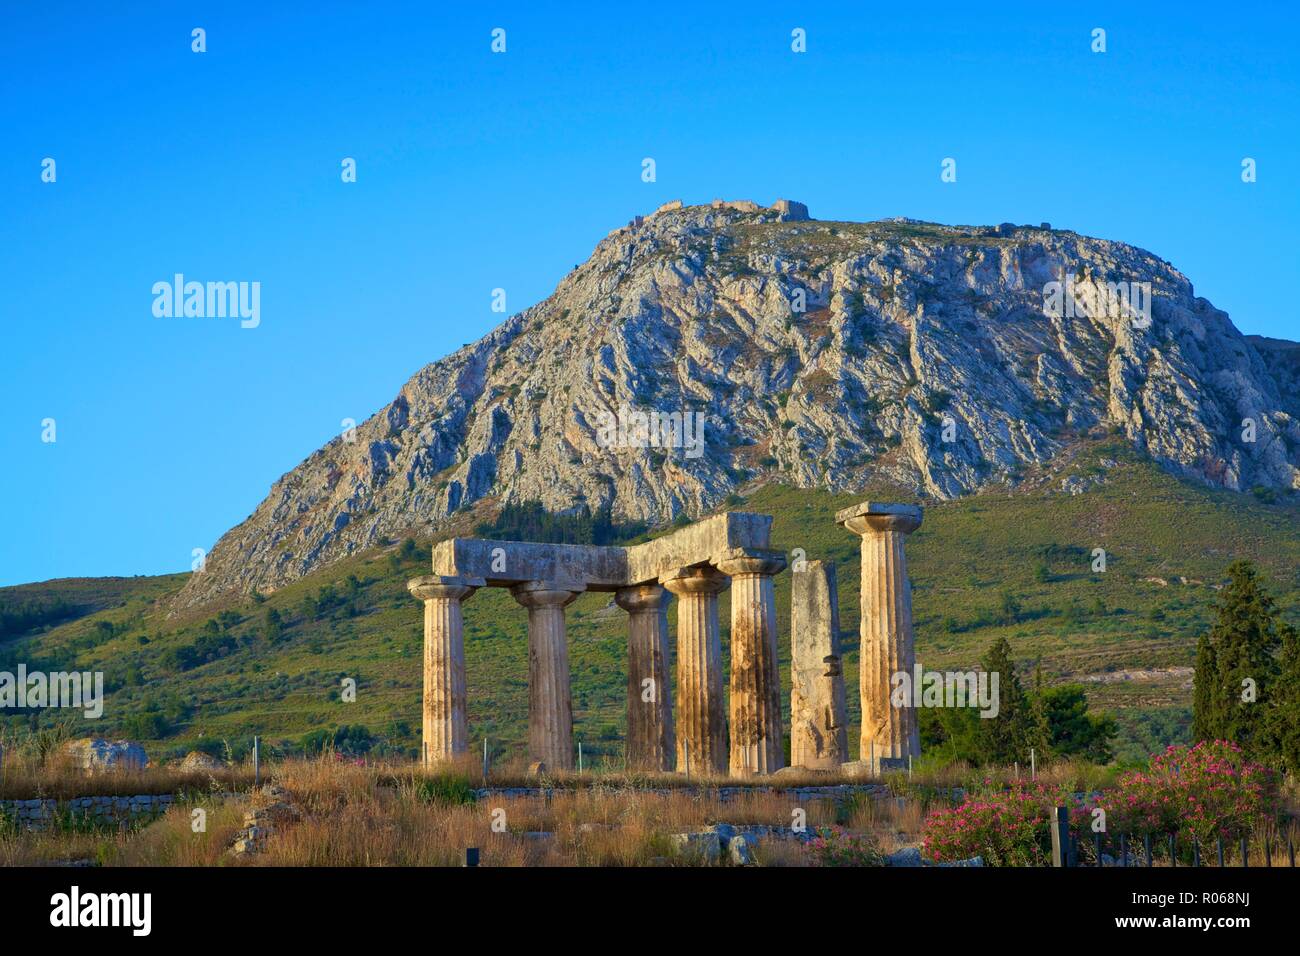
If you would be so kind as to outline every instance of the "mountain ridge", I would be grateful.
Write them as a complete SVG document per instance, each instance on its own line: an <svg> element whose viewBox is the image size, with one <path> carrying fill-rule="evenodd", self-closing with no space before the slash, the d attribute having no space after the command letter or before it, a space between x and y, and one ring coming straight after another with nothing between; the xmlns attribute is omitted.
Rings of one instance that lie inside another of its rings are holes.
<svg viewBox="0 0 1300 956"><path fill-rule="evenodd" d="M741 487L766 478L843 493L879 480L916 489L917 497L943 500L1018 481L1083 439L1114 432L1176 474L1229 489L1300 487L1300 434L1296 354L1271 339L1253 343L1165 260L1129 245L1042 226L960 227L900 219L855 223L811 220L802 204L782 201L767 209L752 203L668 204L613 231L541 302L510 317L485 337L421 368L389 404L281 477L251 516L225 534L176 600L181 610L233 593L269 592L349 554L416 529L437 530L470 507L490 502L540 501L552 511L607 508L617 517L656 525L713 509ZM704 416L704 453L692 457L687 448L602 443L600 423L613 414L652 410ZM1137 322L1132 308L1087 315L1108 289L1148 286L1148 324ZM1067 287L1067 313L1052 315L1046 305L1051 282ZM1255 441L1242 440L1249 420Z"/></svg>

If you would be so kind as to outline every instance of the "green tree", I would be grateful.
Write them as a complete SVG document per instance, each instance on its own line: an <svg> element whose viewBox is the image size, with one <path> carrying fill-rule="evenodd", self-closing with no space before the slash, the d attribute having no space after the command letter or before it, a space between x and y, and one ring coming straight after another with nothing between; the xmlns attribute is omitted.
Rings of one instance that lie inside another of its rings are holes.
<svg viewBox="0 0 1300 956"><path fill-rule="evenodd" d="M282 637L284 629L282 615L274 608L268 608L264 617L263 635L268 642L273 644L278 642Z"/></svg>
<svg viewBox="0 0 1300 956"><path fill-rule="evenodd" d="M1108 714L1090 715L1087 696L1083 686L1076 684L1065 684L1036 690L1034 697L1035 712L1040 715L1046 738L1044 751L1048 756L1063 757L1078 756L1095 763L1108 763L1114 756L1110 743L1118 734L1118 722Z"/></svg>
<svg viewBox="0 0 1300 956"><path fill-rule="evenodd" d="M1230 582L1213 606L1217 618L1209 633L1199 641L1193 694L1194 714L1193 731L1198 740L1222 739L1234 742L1257 759L1276 758L1278 716L1275 696L1280 670L1277 653L1292 630L1278 616L1275 603L1262 586L1253 562L1235 561L1228 569Z"/></svg>
<svg viewBox="0 0 1300 956"><path fill-rule="evenodd" d="M1272 700L1268 732L1269 744L1268 749L1274 755L1279 766L1293 774L1300 773L1300 635L1295 628L1288 625L1281 629L1282 647L1277 688Z"/></svg>
<svg viewBox="0 0 1300 956"><path fill-rule="evenodd" d="M1028 755L1031 714L1026 696L1016 671L1010 645L1005 637L999 637L989 649L982 662L984 672L998 675L998 711L995 717L980 718L978 729L979 749L984 763L1010 763L1026 759Z"/></svg>

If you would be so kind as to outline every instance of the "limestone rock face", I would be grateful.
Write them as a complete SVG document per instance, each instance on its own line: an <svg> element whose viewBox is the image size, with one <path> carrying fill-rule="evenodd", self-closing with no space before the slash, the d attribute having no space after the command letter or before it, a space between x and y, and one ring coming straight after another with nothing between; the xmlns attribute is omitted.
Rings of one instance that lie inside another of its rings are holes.
<svg viewBox="0 0 1300 956"><path fill-rule="evenodd" d="M678 207L674 202L613 232L543 301L510 318L489 335L423 367L382 410L281 477L252 515L222 537L178 599L182 608L230 594L274 590L344 556L415 531L425 537L476 503L539 501L551 511L609 506L617 518L661 523L713 509L740 486L767 479L848 492L881 480L942 499L1009 482L1065 454L1078 437L1112 431L1177 473L1225 488L1300 487L1300 391L1279 387L1297 374L1290 343L1247 339L1170 264L1132 245L1034 226L954 227L900 220L859 223L808 220L801 203L720 202ZM1069 280L1074 300L1094 303L1110 282L1151 283L1150 324L1102 310L1053 310L1044 292L1048 283ZM638 430L603 428L621 410L699 413L674 447L653 447ZM1246 419L1254 422L1255 442L1241 440Z"/></svg>
<svg viewBox="0 0 1300 956"><path fill-rule="evenodd" d="M842 665L836 576L834 563L810 560L805 566L792 568L791 627L791 762L793 766L822 770L836 768L848 758L846 701Z"/></svg>

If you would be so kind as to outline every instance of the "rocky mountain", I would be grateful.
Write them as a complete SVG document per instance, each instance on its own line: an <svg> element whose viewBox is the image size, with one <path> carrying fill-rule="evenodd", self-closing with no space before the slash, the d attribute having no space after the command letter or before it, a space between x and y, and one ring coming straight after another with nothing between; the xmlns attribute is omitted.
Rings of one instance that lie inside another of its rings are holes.
<svg viewBox="0 0 1300 956"><path fill-rule="evenodd" d="M267 593L345 555L417 529L426 535L470 507L536 500L552 510L610 507L616 517L659 523L713 509L740 486L769 477L799 486L851 490L882 480L941 500L1021 479L1090 435L1117 433L1176 473L1229 489L1300 487L1300 400L1295 343L1246 338L1167 261L1129 245L1042 226L957 227L901 219L864 223L810 220L802 204L782 200L772 207L716 201L710 205L669 204L610 233L546 300L508 319L483 339L421 369L389 405L279 479L253 515L224 535L178 599L178 609L256 588Z"/></svg>

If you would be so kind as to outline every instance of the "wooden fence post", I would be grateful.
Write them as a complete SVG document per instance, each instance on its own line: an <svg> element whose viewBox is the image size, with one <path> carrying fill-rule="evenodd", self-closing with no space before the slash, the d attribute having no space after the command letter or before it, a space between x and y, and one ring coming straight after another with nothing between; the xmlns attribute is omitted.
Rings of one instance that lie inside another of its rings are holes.
<svg viewBox="0 0 1300 956"><path fill-rule="evenodd" d="M1241 836L1240 841L1241 863L1242 867L1249 867L1248 856L1248 844L1246 836Z"/></svg>
<svg viewBox="0 0 1300 956"><path fill-rule="evenodd" d="M1051 833L1052 859L1052 867L1066 867L1070 866L1069 857L1069 816L1067 807L1056 807L1049 811L1049 825Z"/></svg>

